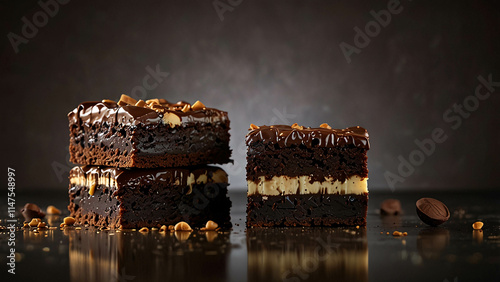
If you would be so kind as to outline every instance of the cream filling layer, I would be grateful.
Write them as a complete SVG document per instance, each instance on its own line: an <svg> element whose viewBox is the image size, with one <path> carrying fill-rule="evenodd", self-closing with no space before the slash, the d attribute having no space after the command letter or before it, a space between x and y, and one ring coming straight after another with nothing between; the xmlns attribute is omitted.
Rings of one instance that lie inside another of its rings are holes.
<svg viewBox="0 0 500 282"><path fill-rule="evenodd" d="M367 178L362 178L358 176L354 176L350 177L343 182L329 178L322 182L318 181L311 182L311 176L305 176L292 177L286 176L276 176L269 180L265 180L265 176L260 176L258 181L247 180L248 190L246 195L264 195L268 196L279 195L304 194L356 194L360 195L368 192Z"/></svg>
<svg viewBox="0 0 500 282"><path fill-rule="evenodd" d="M115 178L108 174L102 174L92 173L87 175L83 174L79 174L78 176L74 176L70 177L70 185L88 186L88 187L101 185L111 187L116 187L117 183ZM175 185L184 185L191 186L194 184L205 184L209 182L216 183L228 183L228 175L223 169L219 169L214 171L210 179L207 173L201 174L196 177L192 172L187 176L186 183L181 183L181 179L183 179L183 173L181 172L178 179L175 180Z"/></svg>

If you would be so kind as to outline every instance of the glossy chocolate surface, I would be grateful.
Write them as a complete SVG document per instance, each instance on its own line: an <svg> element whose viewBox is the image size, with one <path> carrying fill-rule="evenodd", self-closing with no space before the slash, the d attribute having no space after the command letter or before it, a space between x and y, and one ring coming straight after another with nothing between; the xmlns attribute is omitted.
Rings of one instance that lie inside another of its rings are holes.
<svg viewBox="0 0 500 282"><path fill-rule="evenodd" d="M369 149L369 136L367 130L359 126L342 129L314 128L302 128L304 129L293 128L287 125L279 125L265 126L265 125L250 131L246 136L246 144L249 146L257 142L261 142L267 144L277 144L281 147L285 147L303 145L307 147L333 147L349 145L353 145L360 148Z"/></svg>
<svg viewBox="0 0 500 282"><path fill-rule="evenodd" d="M201 110L190 110L183 113L182 108L189 103L182 101L172 104L168 103L157 104L155 109L144 107L130 105L120 106L116 103L91 101L82 103L67 115L71 123L76 124L82 123L88 125L105 122L112 125L116 123L127 125L136 125L140 124L149 125L153 125L161 123L164 113L175 113L181 120L182 124L186 124L198 122L210 123L220 121L224 121L228 119L227 112L211 108L205 108Z"/></svg>

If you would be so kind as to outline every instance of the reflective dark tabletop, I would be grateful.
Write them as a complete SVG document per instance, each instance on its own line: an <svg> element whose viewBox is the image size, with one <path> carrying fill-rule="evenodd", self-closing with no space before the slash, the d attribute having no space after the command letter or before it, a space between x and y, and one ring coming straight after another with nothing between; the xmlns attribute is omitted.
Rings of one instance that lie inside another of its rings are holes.
<svg viewBox="0 0 500 282"><path fill-rule="evenodd" d="M245 228L245 214L246 194L233 191L230 196L233 203L232 214L233 229L222 231L167 232L163 234L156 229L143 234L135 230L109 231L73 227L35 232L26 230L15 231L15 275L9 274L9 239L12 235L5 229L0 233L1 266L0 281L112 281L316 281L320 280L351 281L500 281L500 193L491 190L472 193L457 192L439 193L398 193L384 194L371 192L366 227L306 228ZM415 201L422 197L434 197L444 202L451 211L451 219L439 227L430 227L421 222L415 211ZM40 194L34 193L21 194L16 198L18 210L25 202L33 202L44 208L51 204L63 210L68 203L65 192ZM381 203L386 198L395 198L401 201L404 214L397 216L381 216L378 211ZM58 226L64 216L47 216L45 220L52 226ZM472 223L479 220L485 223L482 230L473 230ZM395 230L409 233L403 237L391 235ZM2 205L1 216L6 217L7 205ZM5 218L0 225L7 226Z"/></svg>

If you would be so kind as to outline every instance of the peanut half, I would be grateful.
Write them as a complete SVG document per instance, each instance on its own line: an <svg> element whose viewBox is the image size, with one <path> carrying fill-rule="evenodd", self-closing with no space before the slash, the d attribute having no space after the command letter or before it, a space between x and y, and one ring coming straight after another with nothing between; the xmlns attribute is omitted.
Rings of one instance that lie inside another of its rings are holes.
<svg viewBox="0 0 500 282"><path fill-rule="evenodd" d="M484 225L483 222L479 221L478 221L474 223L473 222L472 228L473 226L473 229L477 230L482 229L483 225Z"/></svg>
<svg viewBox="0 0 500 282"><path fill-rule="evenodd" d="M182 221L178 223L174 226L174 230L177 231L192 231L192 230L188 223L187 223L183 221Z"/></svg>
<svg viewBox="0 0 500 282"><path fill-rule="evenodd" d="M71 217L65 217L63 221L64 224L67 225L72 225L76 222L75 218Z"/></svg>
<svg viewBox="0 0 500 282"><path fill-rule="evenodd" d="M173 113L165 113L162 119L163 123L166 124L170 125L171 128L181 124L181 120L180 117Z"/></svg>
<svg viewBox="0 0 500 282"><path fill-rule="evenodd" d="M205 230L213 230L217 229L218 225L218 224L211 220L210 220L208 221L207 222L205 228Z"/></svg>
<svg viewBox="0 0 500 282"><path fill-rule="evenodd" d="M29 225L30 227L34 227L38 226L38 224L42 221L38 218L34 218L30 221Z"/></svg>

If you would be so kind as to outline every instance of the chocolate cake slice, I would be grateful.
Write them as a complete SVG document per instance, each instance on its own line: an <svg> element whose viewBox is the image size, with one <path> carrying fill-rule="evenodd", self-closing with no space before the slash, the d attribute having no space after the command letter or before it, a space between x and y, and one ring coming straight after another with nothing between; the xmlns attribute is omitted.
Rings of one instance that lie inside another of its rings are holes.
<svg viewBox="0 0 500 282"><path fill-rule="evenodd" d="M206 107L199 101L192 105L186 102L170 103L163 99L154 99L146 101L137 101L123 94L118 103L110 100L104 100L100 102L84 102L68 114L70 134L70 162L82 165L98 165L120 167L152 168L157 167L177 167L210 164L221 164L230 162L231 151L229 147L229 120L226 112Z"/></svg>
<svg viewBox="0 0 500 282"><path fill-rule="evenodd" d="M325 226L348 225L366 225L366 217L368 197L367 181L368 177L367 160L367 151L369 147L369 137L367 131L360 127L352 127L345 129L333 129L325 123L318 128L305 128L295 124L291 126L284 125L260 126L251 125L250 132L246 135L247 155L247 165L246 169L248 189L247 226Z"/></svg>
<svg viewBox="0 0 500 282"><path fill-rule="evenodd" d="M131 228L156 227L163 225L174 225L183 220L193 227L204 226L208 220L212 220L222 227L230 227L230 211L231 203L227 195L227 175L221 168L207 166L188 168L129 169L92 166L76 166L70 172L70 179L69 193L70 203L68 207L71 214L79 224L99 227L120 228L127 229Z"/></svg>

